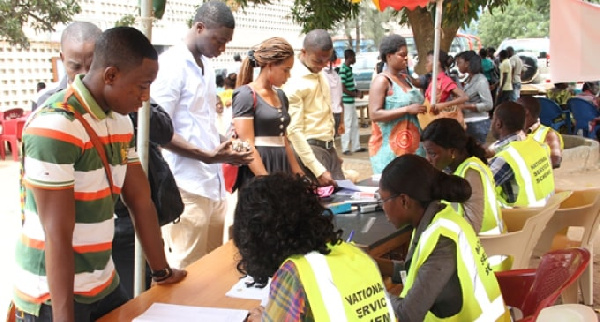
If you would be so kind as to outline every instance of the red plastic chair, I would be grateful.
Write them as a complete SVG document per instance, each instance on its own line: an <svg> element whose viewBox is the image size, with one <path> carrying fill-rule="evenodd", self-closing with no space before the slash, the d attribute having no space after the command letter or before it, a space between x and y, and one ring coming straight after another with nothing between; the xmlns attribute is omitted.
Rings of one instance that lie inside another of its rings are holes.
<svg viewBox="0 0 600 322"><path fill-rule="evenodd" d="M5 120L11 119L15 119L23 117L24 112L22 108L13 108L0 113L0 121L2 122Z"/></svg>
<svg viewBox="0 0 600 322"><path fill-rule="evenodd" d="M6 143L9 143L12 153L14 162L19 160L19 143L22 139L22 133L25 122L25 120L21 118L17 119L7 119L2 122L2 134L0 134L0 156L4 161L6 154Z"/></svg>
<svg viewBox="0 0 600 322"><path fill-rule="evenodd" d="M546 307L552 306L563 291L570 285L575 282L585 269L589 263L590 255L589 251L583 248L571 248L567 249L561 249L544 254L537 269L519 269L495 273L506 305L520 309L523 315L522 319L517 321L535 321L541 310Z"/></svg>

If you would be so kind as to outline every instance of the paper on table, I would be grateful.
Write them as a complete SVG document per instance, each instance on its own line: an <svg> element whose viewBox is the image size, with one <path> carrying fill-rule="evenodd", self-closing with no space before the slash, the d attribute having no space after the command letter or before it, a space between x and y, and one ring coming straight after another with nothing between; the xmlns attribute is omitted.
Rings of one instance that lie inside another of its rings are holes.
<svg viewBox="0 0 600 322"><path fill-rule="evenodd" d="M245 310L218 308L185 306L161 303L154 303L142 314L134 319L132 320L135 322L168 322L191 321L204 321L219 322L242 321L246 318L248 311Z"/></svg>
<svg viewBox="0 0 600 322"><path fill-rule="evenodd" d="M369 193L374 193L377 191L378 187L357 186L350 180L336 180L336 182L339 188L348 189L348 190L364 192Z"/></svg>
<svg viewBox="0 0 600 322"><path fill-rule="evenodd" d="M229 297L235 298L250 299L260 300L264 302L268 298L269 294L271 278L269 278L269 282L264 288L248 287L246 283L252 283L253 281L252 277L247 276L242 278L235 284L232 287L225 295Z"/></svg>

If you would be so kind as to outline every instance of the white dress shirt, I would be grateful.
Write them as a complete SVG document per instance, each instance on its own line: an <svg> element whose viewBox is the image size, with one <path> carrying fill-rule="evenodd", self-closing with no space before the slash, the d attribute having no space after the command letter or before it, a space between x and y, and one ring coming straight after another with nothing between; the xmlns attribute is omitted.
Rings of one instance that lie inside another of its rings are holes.
<svg viewBox="0 0 600 322"><path fill-rule="evenodd" d="M220 143L220 139L216 125L217 121L216 104L216 77L211 61L202 55L204 70L197 65L193 56L186 45L182 43L171 48L159 56L159 70L157 78L151 87L151 96L172 118L175 133L183 137L187 142L204 150L214 150ZM181 156L168 150L164 149L163 154L173 173L178 186L185 191L215 200L223 200L225 196L224 183L221 164L207 164L195 159Z"/></svg>

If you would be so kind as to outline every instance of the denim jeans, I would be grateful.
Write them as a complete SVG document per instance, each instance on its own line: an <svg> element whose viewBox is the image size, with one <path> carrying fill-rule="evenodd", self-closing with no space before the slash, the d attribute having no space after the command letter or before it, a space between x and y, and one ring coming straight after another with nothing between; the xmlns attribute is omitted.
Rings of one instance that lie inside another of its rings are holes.
<svg viewBox="0 0 600 322"><path fill-rule="evenodd" d="M124 304L129 300L122 286L119 287L102 299L96 302L89 304L74 302L75 321L82 322L94 321L107 314L116 308ZM42 304L38 316L28 314L16 309L16 322L48 322L53 321L52 316L52 306L50 305Z"/></svg>
<svg viewBox="0 0 600 322"><path fill-rule="evenodd" d="M511 93L510 101L514 102L518 101L517 100L520 96L520 91L522 87L522 84L520 83L513 83L513 89Z"/></svg>
<svg viewBox="0 0 600 322"><path fill-rule="evenodd" d="M491 120L489 119L482 120L473 122L467 122L466 125L467 126L466 130L467 134L471 136L477 140L480 144L485 144L486 142L487 135L490 129Z"/></svg>

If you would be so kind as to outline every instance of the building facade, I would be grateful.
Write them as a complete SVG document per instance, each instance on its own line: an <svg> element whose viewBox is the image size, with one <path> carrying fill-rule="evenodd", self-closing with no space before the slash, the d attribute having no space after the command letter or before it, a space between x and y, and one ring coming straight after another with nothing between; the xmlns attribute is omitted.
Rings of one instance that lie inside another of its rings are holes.
<svg viewBox="0 0 600 322"><path fill-rule="evenodd" d="M60 50L60 35L65 26L56 26L56 32L39 34L27 32L31 45L27 51L0 41L0 111L16 108L30 109L32 100L36 98L36 84L43 81L49 86L64 74L58 58ZM300 50L303 37L300 26L292 22L291 15L292 0L282 0L269 5L251 5L244 9L234 9L236 28L232 42L227 45L226 52L214 59L216 68L224 68L233 62L233 55L240 54L243 58L251 47L270 37L278 36L286 38L296 50ZM160 51L183 40L188 29L188 22L193 18L196 7L202 2L191 2L183 0L167 0L165 13L162 19L153 22L152 41ZM74 17L73 21L89 21L104 29L110 28L125 15L139 15L139 4L137 0L80 0L82 12ZM142 26L136 19L136 28Z"/></svg>

